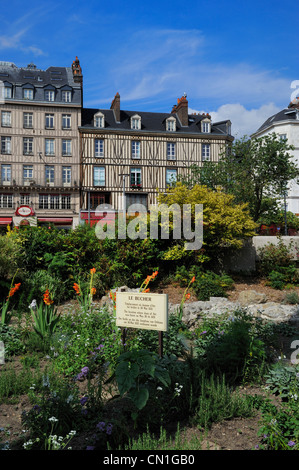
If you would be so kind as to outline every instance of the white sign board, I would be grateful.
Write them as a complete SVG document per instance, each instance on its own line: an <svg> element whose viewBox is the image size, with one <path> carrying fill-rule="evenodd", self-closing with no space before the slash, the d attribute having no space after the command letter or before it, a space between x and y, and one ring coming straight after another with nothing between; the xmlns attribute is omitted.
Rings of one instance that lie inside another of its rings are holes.
<svg viewBox="0 0 299 470"><path fill-rule="evenodd" d="M162 331L167 331L168 327L168 298L167 294L136 293L128 292L120 292L116 294L116 325L120 327L143 329Z"/></svg>

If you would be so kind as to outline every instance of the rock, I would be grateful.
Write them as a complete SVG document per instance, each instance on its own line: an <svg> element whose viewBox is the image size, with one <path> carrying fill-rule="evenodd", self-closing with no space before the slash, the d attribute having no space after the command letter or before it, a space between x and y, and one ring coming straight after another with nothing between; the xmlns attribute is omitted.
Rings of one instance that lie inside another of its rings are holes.
<svg viewBox="0 0 299 470"><path fill-rule="evenodd" d="M262 293L259 293L254 290L245 290L240 292L238 297L238 301L241 305L245 305L256 304L266 303L268 299L267 298L266 294Z"/></svg>

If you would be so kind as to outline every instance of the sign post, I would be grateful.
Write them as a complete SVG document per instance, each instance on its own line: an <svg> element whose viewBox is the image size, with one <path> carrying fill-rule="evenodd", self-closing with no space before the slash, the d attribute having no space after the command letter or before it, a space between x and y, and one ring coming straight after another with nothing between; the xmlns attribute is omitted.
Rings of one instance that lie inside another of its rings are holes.
<svg viewBox="0 0 299 470"><path fill-rule="evenodd" d="M123 328L130 328L154 330L159 331L159 355L163 356L163 332L168 330L168 298L167 294L136 293L132 292L120 292L116 294L116 325Z"/></svg>

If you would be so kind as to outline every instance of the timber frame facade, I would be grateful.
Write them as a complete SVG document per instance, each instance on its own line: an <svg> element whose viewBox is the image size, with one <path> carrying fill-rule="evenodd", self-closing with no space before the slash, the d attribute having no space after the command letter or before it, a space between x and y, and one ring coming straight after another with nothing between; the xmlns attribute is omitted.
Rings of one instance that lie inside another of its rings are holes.
<svg viewBox="0 0 299 470"><path fill-rule="evenodd" d="M134 203L143 204L148 210L157 203L157 188L162 192L176 180L178 175L187 174L192 163L201 166L204 161L218 161L221 154L233 139L231 135L231 121L212 123L210 114L188 114L188 102L186 96L181 97L170 113L159 113L127 111L120 110L120 97L117 92L109 110L82 109L82 125L79 129L81 156L81 219L96 220L95 210L98 205L106 205L108 210L123 211L124 194L127 208Z"/></svg>

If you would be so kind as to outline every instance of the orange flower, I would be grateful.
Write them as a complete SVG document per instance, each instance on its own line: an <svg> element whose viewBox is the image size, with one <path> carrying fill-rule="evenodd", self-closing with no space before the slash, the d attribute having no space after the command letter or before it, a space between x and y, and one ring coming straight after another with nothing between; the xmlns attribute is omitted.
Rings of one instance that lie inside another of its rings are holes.
<svg viewBox="0 0 299 470"><path fill-rule="evenodd" d="M190 292L189 294L188 292L185 296L185 300L189 300L191 296Z"/></svg>
<svg viewBox="0 0 299 470"><path fill-rule="evenodd" d="M15 286L10 288L9 295L8 293L8 298L12 297L19 288L21 284L22 283L17 283L19 284L15 284Z"/></svg>
<svg viewBox="0 0 299 470"><path fill-rule="evenodd" d="M195 276L193 276L190 282L191 283L193 283L195 280Z"/></svg>
<svg viewBox="0 0 299 470"><path fill-rule="evenodd" d="M90 273L93 274L96 272L96 268L92 268L91 270L90 268Z"/></svg>
<svg viewBox="0 0 299 470"><path fill-rule="evenodd" d="M76 283L74 283L73 287L76 292L76 294L81 295L81 293L80 286Z"/></svg>
<svg viewBox="0 0 299 470"><path fill-rule="evenodd" d="M91 294L92 296L95 295L96 291L96 289L97 288L93 287L91 289Z"/></svg>
<svg viewBox="0 0 299 470"><path fill-rule="evenodd" d="M152 277L154 278L158 275L158 271L154 271L156 272L153 272Z"/></svg>
<svg viewBox="0 0 299 470"><path fill-rule="evenodd" d="M145 293L150 292L150 288L148 288L144 290L143 293Z"/></svg>
<svg viewBox="0 0 299 470"><path fill-rule="evenodd" d="M50 305L55 301L51 300L49 291L48 288L45 292L44 297L43 299L45 304L48 305Z"/></svg>

